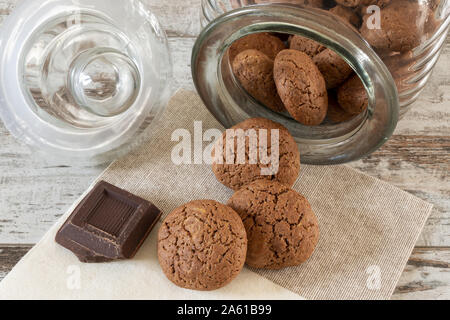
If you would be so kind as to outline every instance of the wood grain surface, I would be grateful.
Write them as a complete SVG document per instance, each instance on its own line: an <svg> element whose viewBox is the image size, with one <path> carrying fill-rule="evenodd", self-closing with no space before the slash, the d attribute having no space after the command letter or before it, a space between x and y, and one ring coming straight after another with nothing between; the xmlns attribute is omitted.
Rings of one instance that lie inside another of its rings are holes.
<svg viewBox="0 0 450 320"><path fill-rule="evenodd" d="M450 167L450 40L449 36L431 79L424 92L399 124L393 138L377 152L365 159L351 164L353 168L390 183L434 204L434 209L395 293L394 299L450 299L450 181L449 177ZM60 163L56 160L39 158L26 147L15 140L0 122L0 280L29 249L31 244L36 243L43 235L80 195L106 166L82 166ZM199 20L200 10L200 0L166 1L144 0L158 17L167 32L174 66L174 88L193 89L190 67L191 49L201 28ZM18 0L0 0L0 24L14 7Z"/></svg>

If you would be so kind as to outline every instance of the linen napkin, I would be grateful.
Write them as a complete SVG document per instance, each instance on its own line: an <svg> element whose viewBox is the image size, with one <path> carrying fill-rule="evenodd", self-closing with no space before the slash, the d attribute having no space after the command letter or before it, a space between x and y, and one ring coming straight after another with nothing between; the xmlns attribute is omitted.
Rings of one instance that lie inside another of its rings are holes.
<svg viewBox="0 0 450 320"><path fill-rule="evenodd" d="M321 237L314 255L303 265L278 271L251 270L247 268L228 286L212 292L199 292L177 288L166 279L159 266L157 259L156 239L159 222L134 260L102 264L80 264L74 255L54 242L55 233L75 207L77 202L34 248L29 252L0 284L0 298L45 299L302 299L390 299L424 225L432 209L431 205L388 184L345 166L311 166L303 165L301 173L293 188L308 198L319 221ZM178 129L188 130L194 138L194 121L201 121L204 131L215 128L224 130L204 106L197 94L180 90L172 99L150 141L123 158L116 161L95 181L104 180L151 201L164 212L163 218L178 206L195 199L212 199L226 203L233 193L217 181L208 164L175 165L172 160L172 149L180 142L173 142L171 138L173 132Z"/></svg>

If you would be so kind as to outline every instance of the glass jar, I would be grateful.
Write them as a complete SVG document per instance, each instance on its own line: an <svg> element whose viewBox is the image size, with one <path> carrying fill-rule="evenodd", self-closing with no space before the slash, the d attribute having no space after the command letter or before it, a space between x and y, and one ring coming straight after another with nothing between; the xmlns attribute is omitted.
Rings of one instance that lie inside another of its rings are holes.
<svg viewBox="0 0 450 320"><path fill-rule="evenodd" d="M79 163L96 164L106 162L126 153L143 141L164 109L170 96L170 83L172 67L166 36L154 15L138 0L121 1L119 5L112 5L110 0L60 0L28 1L20 1L14 11L2 24L0 38L0 116L11 133L21 141L26 143L51 162L55 159L69 163Z"/></svg>
<svg viewBox="0 0 450 320"><path fill-rule="evenodd" d="M449 0L284 0L202 0L202 23L204 28L195 45L192 58L192 70L194 82L201 97L209 110L227 128L249 117L265 117L281 123L287 127L301 147L304 164L337 164L353 161L368 155L383 145L393 133L399 118L417 98L423 89L439 56L449 28L450 19ZM296 35L311 39L336 52L348 63L361 80L366 90L368 105L367 110L348 121L335 124L326 122L316 127L302 125L287 114L275 112L264 106L245 91L234 76L227 50L237 39L259 32ZM361 20L359 25L352 25L336 16L333 8L338 5L354 12ZM403 24L389 25L402 17L412 23L411 31Z"/></svg>

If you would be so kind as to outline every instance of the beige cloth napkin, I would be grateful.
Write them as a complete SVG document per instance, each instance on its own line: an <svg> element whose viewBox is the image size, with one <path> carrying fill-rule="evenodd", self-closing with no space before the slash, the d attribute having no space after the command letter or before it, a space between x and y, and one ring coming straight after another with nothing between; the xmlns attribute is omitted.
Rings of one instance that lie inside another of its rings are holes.
<svg viewBox="0 0 450 320"><path fill-rule="evenodd" d="M321 238L313 257L303 265L278 271L267 271L244 269L237 279L223 289L211 292L198 292L177 288L166 279L158 265L156 251L156 227L134 260L98 265L80 264L72 254L54 243L55 233L73 208L49 232L40 243L33 248L0 284L0 298L87 299L97 298L130 299L295 299L303 297L309 299L390 299L394 289L432 208L430 204L392 186L345 166L318 167L304 165L294 188L309 199L318 218L321 230ZM194 132L194 121L203 121L203 131L214 127L224 130L206 109L197 95L191 92L180 91L171 101L151 140L127 156L113 163L98 179L103 179L153 202L166 214L183 203L196 199L214 199L225 203L232 194L230 190L218 183L208 165L174 165L171 159L172 149L178 142L171 142L172 131L182 128Z"/></svg>

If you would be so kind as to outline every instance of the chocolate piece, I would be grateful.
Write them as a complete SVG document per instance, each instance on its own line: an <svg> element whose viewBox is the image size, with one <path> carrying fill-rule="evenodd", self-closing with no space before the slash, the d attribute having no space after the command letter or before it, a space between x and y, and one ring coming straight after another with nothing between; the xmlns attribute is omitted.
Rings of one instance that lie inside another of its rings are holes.
<svg viewBox="0 0 450 320"><path fill-rule="evenodd" d="M81 262L90 263L106 262L133 258L140 247L161 216L161 211L151 203L128 192L101 180L77 207L58 232L56 236L56 242L74 253Z"/></svg>

